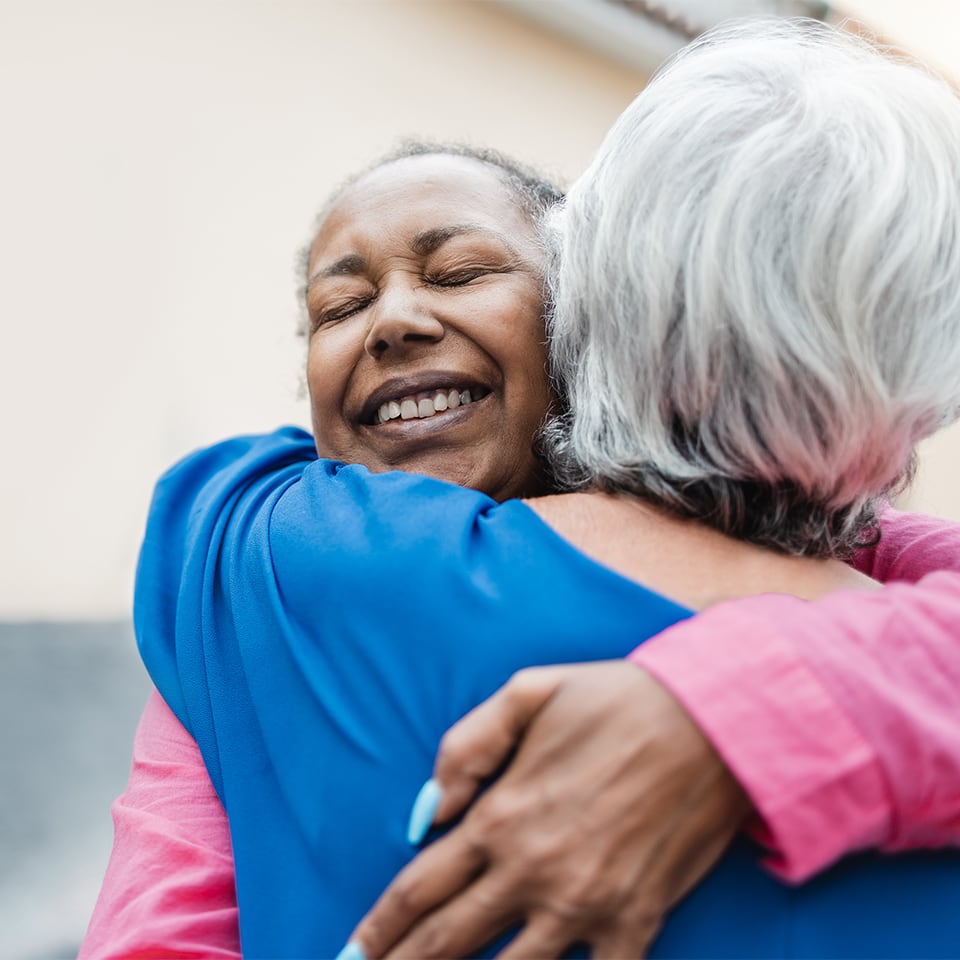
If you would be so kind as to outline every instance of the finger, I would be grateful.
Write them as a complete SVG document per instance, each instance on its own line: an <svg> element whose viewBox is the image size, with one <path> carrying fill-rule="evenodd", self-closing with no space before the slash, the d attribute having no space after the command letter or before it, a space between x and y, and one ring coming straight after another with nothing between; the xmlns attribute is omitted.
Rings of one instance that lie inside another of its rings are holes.
<svg viewBox="0 0 960 960"><path fill-rule="evenodd" d="M450 728L442 739L434 769L434 778L442 791L434 822L442 823L459 814L472 799L481 783L501 767L517 744L528 724L556 692L570 668L560 667L531 668L519 671L503 687Z"/></svg>
<svg viewBox="0 0 960 960"><path fill-rule="evenodd" d="M387 955L386 960L399 960L403 958L445 958L469 956L515 924L521 915L517 897L497 879L485 874L451 900L438 908L414 927Z"/></svg>
<svg viewBox="0 0 960 960"><path fill-rule="evenodd" d="M498 960L549 960L560 957L572 943L576 942L577 935L568 924L562 923L557 917L541 915L530 919L522 930L517 935L497 956Z"/></svg>
<svg viewBox="0 0 960 960"><path fill-rule="evenodd" d="M459 831L454 831L429 846L399 873L355 929L350 941L359 942L367 958L383 957L407 932L434 908L467 886L484 866L484 855L478 846L466 842Z"/></svg>
<svg viewBox="0 0 960 960"><path fill-rule="evenodd" d="M644 920L626 925L622 925L602 935L591 938L591 957L595 960L621 960L626 957L639 959L645 957L659 930L659 921L652 919L648 922Z"/></svg>

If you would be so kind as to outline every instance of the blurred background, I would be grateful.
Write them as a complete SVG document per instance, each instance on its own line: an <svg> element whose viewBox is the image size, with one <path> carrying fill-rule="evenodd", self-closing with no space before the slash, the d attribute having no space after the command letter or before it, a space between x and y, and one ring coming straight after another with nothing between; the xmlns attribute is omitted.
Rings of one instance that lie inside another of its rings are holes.
<svg viewBox="0 0 960 960"><path fill-rule="evenodd" d="M801 0L165 0L47 0L42 5L0 0L0 256L4 265L0 298L6 346L0 353L5 468L0 473L0 783L0 957L49 958L75 954L93 903L112 840L108 806L125 782L133 727L149 688L134 648L129 615L136 552L153 481L164 467L191 448L234 434L309 422L300 376L304 346L297 336L295 257L326 194L346 175L411 135L492 145L570 181L585 166L608 126L662 60L698 31L727 16L762 12L863 18L885 37L953 77L960 77L960 5L948 0L838 0L837 7ZM960 519L960 493L952 479L960 462L960 433L956 428L925 444L918 480L902 501L908 506Z"/></svg>

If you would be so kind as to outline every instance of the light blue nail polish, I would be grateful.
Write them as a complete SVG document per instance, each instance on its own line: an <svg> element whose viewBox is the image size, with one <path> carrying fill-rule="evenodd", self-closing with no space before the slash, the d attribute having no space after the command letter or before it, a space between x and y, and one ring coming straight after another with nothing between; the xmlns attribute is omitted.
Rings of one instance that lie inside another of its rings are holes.
<svg viewBox="0 0 960 960"><path fill-rule="evenodd" d="M366 960L366 956L362 948L358 942L354 941L349 941L343 949L338 954L335 960Z"/></svg>
<svg viewBox="0 0 960 960"><path fill-rule="evenodd" d="M420 844L428 831L433 821L441 798L442 792L436 781L430 778L423 786L419 792L413 806L408 826L407 837L409 843L415 846Z"/></svg>

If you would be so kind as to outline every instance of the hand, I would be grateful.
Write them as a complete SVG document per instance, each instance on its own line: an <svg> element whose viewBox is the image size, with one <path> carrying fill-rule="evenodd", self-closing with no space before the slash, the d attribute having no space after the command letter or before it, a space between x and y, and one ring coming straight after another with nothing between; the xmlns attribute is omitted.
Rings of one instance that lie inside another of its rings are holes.
<svg viewBox="0 0 960 960"><path fill-rule="evenodd" d="M745 796L711 746L677 701L649 674L626 660L524 670L446 733L436 762L434 779L442 792L435 820L444 823L465 808L486 778L496 772L516 746L518 751L501 777L478 799L459 825L427 848L398 875L350 938L369 957L462 957L518 923L525 925L501 957L559 957L573 942L589 942L595 959L644 955L668 911L716 862L750 811Z"/></svg>

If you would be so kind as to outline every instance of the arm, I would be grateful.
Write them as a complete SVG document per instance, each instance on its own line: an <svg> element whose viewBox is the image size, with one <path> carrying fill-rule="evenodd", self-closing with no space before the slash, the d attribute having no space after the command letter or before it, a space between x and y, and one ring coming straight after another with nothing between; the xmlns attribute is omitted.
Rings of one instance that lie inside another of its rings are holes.
<svg viewBox="0 0 960 960"><path fill-rule="evenodd" d="M149 699L135 734L131 772L126 791L113 803L114 844L101 889L80 953L80 960L143 956L240 958L240 947L234 861L227 818L190 726L208 734L210 720L201 713L192 717L182 688L175 681L177 650L157 639L155 667L166 679L165 700L155 691ZM300 430L279 431L270 442L259 437L240 437L190 456L166 475L171 482L159 485L153 506L170 511L178 499L198 509L234 502L247 486L263 475L280 474L292 464L309 462L314 456L311 439ZM191 541L211 533L201 526L174 538L148 530L138 572L156 592L151 635L173 639L177 607L176 576L187 557ZM147 546L153 537L155 559L151 563Z"/></svg>
<svg viewBox="0 0 960 960"><path fill-rule="evenodd" d="M326 479L321 496L311 496L311 490L299 482L300 494L294 501L298 505L294 510L289 502L288 508L279 513L270 512L274 518L273 531L277 529L276 521L279 517L282 528L292 550L285 561L280 561L275 553L264 556L270 560L269 566L277 569L284 583L284 599L287 604L293 598L304 610L317 603L317 591L320 584L332 595L338 595L338 582L362 574L377 583L382 581L370 572L370 553L366 545L370 543L383 543L383 537L377 536L378 530L374 525L373 516L365 506L369 501L369 497L364 495L358 499L352 489L354 482L359 479L362 487L367 482L349 468L338 478L335 470L330 475L327 467L321 466L311 473L315 481L319 478ZM331 520L336 527L349 520L359 535L349 541L360 548L355 551L351 548L349 556L344 553L341 547L323 543L311 544L301 536L301 531L318 531L329 530ZM422 524L416 523L407 500L403 510L387 509L383 515L392 525L402 524L413 525L410 530L405 530L398 542L402 545L423 534ZM443 495L447 502L444 513L449 513L451 501L464 500L459 509L464 513L465 529L473 529L479 516L476 512L476 495L468 495L463 490L457 493L447 490ZM299 784L291 783L284 793L296 804L304 797L308 798L305 809L300 811L298 815L303 824L307 825L316 819L316 808L311 799L317 794L315 790L301 789ZM324 570L324 577L320 578L310 573L310 564L316 559L310 551L318 546L330 553L336 549L336 564ZM381 483L388 482L398 495L409 496L410 492L404 488L409 484L427 484L423 492L432 501L440 492L436 487L423 480L402 479L395 477L384 479ZM229 532L224 541L224 549L219 556L230 556L234 547L242 544L244 554L248 553L248 541L244 534L246 524L242 515L236 527L236 534ZM297 724L269 745L278 750L287 748L302 729L303 725ZM253 696L268 707L276 698L270 695L272 691L268 686L258 687L250 691ZM432 556L445 555L449 551L456 553L460 548L460 540L452 545L448 542L437 542L441 549L429 551ZM526 551L513 548L509 551L510 563L506 565L513 571L518 560L526 558ZM235 599L242 605L251 599L249 583L245 581L241 591ZM552 615L549 603L533 619L542 626ZM275 674L275 664L269 676L251 675L251 682L269 685ZM407 604L410 598L405 592L390 596L391 604ZM487 581L481 576L478 581L468 578L473 588L480 586L486 595ZM331 616L336 613L336 605L321 605L322 616ZM269 601L272 597L273 582L266 582L260 586L266 591L264 598ZM552 595L556 595L560 570L547 579L554 588ZM254 541L256 549L266 550L269 544L262 538ZM376 503L383 511L385 488L381 488ZM162 610L170 609L164 597L159 596L162 617ZM193 579L199 584L206 571L203 567ZM432 662L423 659L417 666L420 671ZM260 658L260 647L256 645L248 648ZM196 605L188 603L184 609L188 612L196 609ZM555 629L561 630L569 624L556 623ZM484 517L478 521L485 526L489 518ZM427 608L427 613L437 613L438 609ZM630 731L628 723L625 736L629 741ZM498 793L496 788L487 795L493 797ZM202 535L201 542L208 543L208 538ZM405 665L399 662L395 668L402 669ZM517 603L517 609L524 609L524 604ZM160 630L161 637L168 635L166 631ZM418 612L423 615L421 607L417 604ZM332 660L328 666L338 666ZM433 535L434 531L427 530L428 535ZM536 578L531 570L531 580ZM602 612L605 608L601 607L596 612ZM523 601L529 606L526 596ZM500 590L506 585L499 584ZM355 613L363 613L363 608ZM243 622L243 618L238 618L238 622ZM231 707L235 705L232 697ZM191 535L188 530L188 542ZM405 616L399 619L405 622ZM381 648L379 655L384 655Z"/></svg>
<svg viewBox="0 0 960 960"><path fill-rule="evenodd" d="M761 818L753 830L773 851L769 865L789 880L802 881L853 849L875 846L890 850L960 843L960 729L955 718L960 681L960 525L922 516L889 511L884 517L881 543L857 557L859 568L881 579L902 581L874 595L835 594L811 605L786 597L759 597L717 607L672 629L635 651L631 659L657 677L683 704L745 788ZM759 735L744 738L743 730L757 731Z"/></svg>
<svg viewBox="0 0 960 960"><path fill-rule="evenodd" d="M457 723L443 739L433 775L440 794L435 820L447 823L473 799L477 787L511 760L494 785L469 806L460 824L425 848L393 883L352 935L369 957L443 957L472 955L503 919L524 918L524 929L505 951L504 957L556 957L572 942L586 942L597 959L644 956L670 909L715 864L749 813L749 803L706 739L675 700L652 676L621 659L594 663L533 668L519 672L493 696Z"/></svg>
<svg viewBox="0 0 960 960"><path fill-rule="evenodd" d="M102 887L79 957L85 960L140 956L240 958L240 951L232 853L226 815L212 787L196 745L155 691L148 701L135 736L131 774L127 788L112 806L116 837Z"/></svg>
<svg viewBox="0 0 960 960"><path fill-rule="evenodd" d="M755 832L775 851L771 863L786 879L803 880L851 850L875 845L887 850L960 843L960 725L956 721L957 690L960 683L960 574L931 574L914 585L898 584L872 596L834 595L809 606L785 597L759 597L713 609L692 623L673 628L630 657L662 682L680 700L746 790L762 820ZM709 647L710 669L699 660Z"/></svg>
<svg viewBox="0 0 960 960"><path fill-rule="evenodd" d="M881 517L882 536L876 545L860 551L854 560L854 566L863 573L882 582L916 582L930 573L945 571L960 573L960 524L923 514L907 513L888 508Z"/></svg>
<svg viewBox="0 0 960 960"><path fill-rule="evenodd" d="M436 776L443 790L437 819L448 820L472 799L478 778L497 768L520 740L521 750L505 775L468 813L462 825L423 854L398 878L356 932L372 957L382 955L414 925L400 950L419 950L424 942L461 945L451 920L456 909L461 930L467 922L459 895L418 925L415 921L451 895L461 882L453 867L460 841L486 851L488 870L528 896L535 881L529 870L508 869L537 823L537 811L522 815L546 775L530 763L530 752L560 736L568 745L553 757L551 797L566 795L581 824L590 814L593 790L574 779L556 780L564 765L582 772L611 745L643 745L645 752L632 768L633 795L645 797L663 773L680 764L675 731L692 718L740 782L764 820L757 829L774 850L774 864L783 877L799 880L823 869L842 854L862 846L879 845L892 849L960 842L960 726L954 721L960 668L960 575L944 573L868 595L839 594L811 604L786 597L757 597L722 605L673 627L636 650L631 657L648 687L656 677L678 700L664 699L656 721L639 728L630 702L589 718L586 668L533 672L506 687L449 733L437 759ZM858 557L859 568L881 577L917 580L933 566L960 568L960 525L892 512L885 516L881 544ZM690 878L699 825L687 821L665 834L683 871L659 885L619 869L623 888L615 893L649 931ZM618 839L640 863L656 846L659 833L652 818L647 831L621 832ZM716 758L701 750L699 763L688 768L688 787L716 775ZM539 885L543 900L570 907L585 901L575 890ZM485 808L513 805L508 829L492 829ZM565 851L555 845L553 877L560 876ZM572 834L565 853L576 861L583 853ZM613 859L602 874L606 886L616 885ZM729 822L716 815L712 829L719 838ZM697 756L696 738L683 740L688 757ZM524 782L519 759L536 772ZM550 951L545 936L531 948ZM632 944L646 942L635 928Z"/></svg>
<svg viewBox="0 0 960 960"><path fill-rule="evenodd" d="M461 655L460 643L450 642L449 608L475 610L470 626L493 616L499 625L501 603L519 614L506 625L515 634L539 625L556 657L557 636L569 635L582 660L587 650L608 643L607 656L622 656L639 631L628 606L596 611L597 638L586 639L568 615L554 608L556 590L565 595L586 576L608 586L611 575L578 559L567 571L563 553L547 561L545 574L531 543L553 548L556 538L522 505L513 505L520 529L501 530L503 513L487 515L491 500L471 491L399 473L370 477L366 471L322 462L277 479L270 460L261 474L255 442L240 460L223 450L228 472L214 471L214 515L189 506L209 494L205 461L189 460L157 489L137 581L137 633L145 658L166 697L169 690L201 748L212 779L230 814L244 945L253 952L277 949L281 937L293 955L328 955L346 940L352 921L410 855L402 835L403 806L377 802L384 783L398 796L412 796L430 766L434 742L463 709L458 703L476 703L519 666L512 644L499 644L509 670L490 660L490 680L449 668ZM408 583L395 584L397 570L422 570L424 559L442 558L443 591L425 579L421 587L433 602L425 606ZM358 766L358 757L381 786L373 789L329 790L330 777ZM359 802L382 824L384 841L371 848L356 843ZM645 594L644 621L651 631L677 619L676 605ZM354 868L332 885L317 865L345 860ZM417 644L377 640L418 622ZM379 585L359 603L344 602L360 583ZM452 528L424 525L421 516L428 507ZM323 753L317 753L317 730L327 731ZM488 575L491 550L501 576ZM424 713L424 687L436 706ZM217 450L201 455L208 463L221 457ZM238 472L244 489L232 498ZM605 642L608 621L618 626ZM266 439L265 457L277 446ZM384 541L396 544L384 557Z"/></svg>

